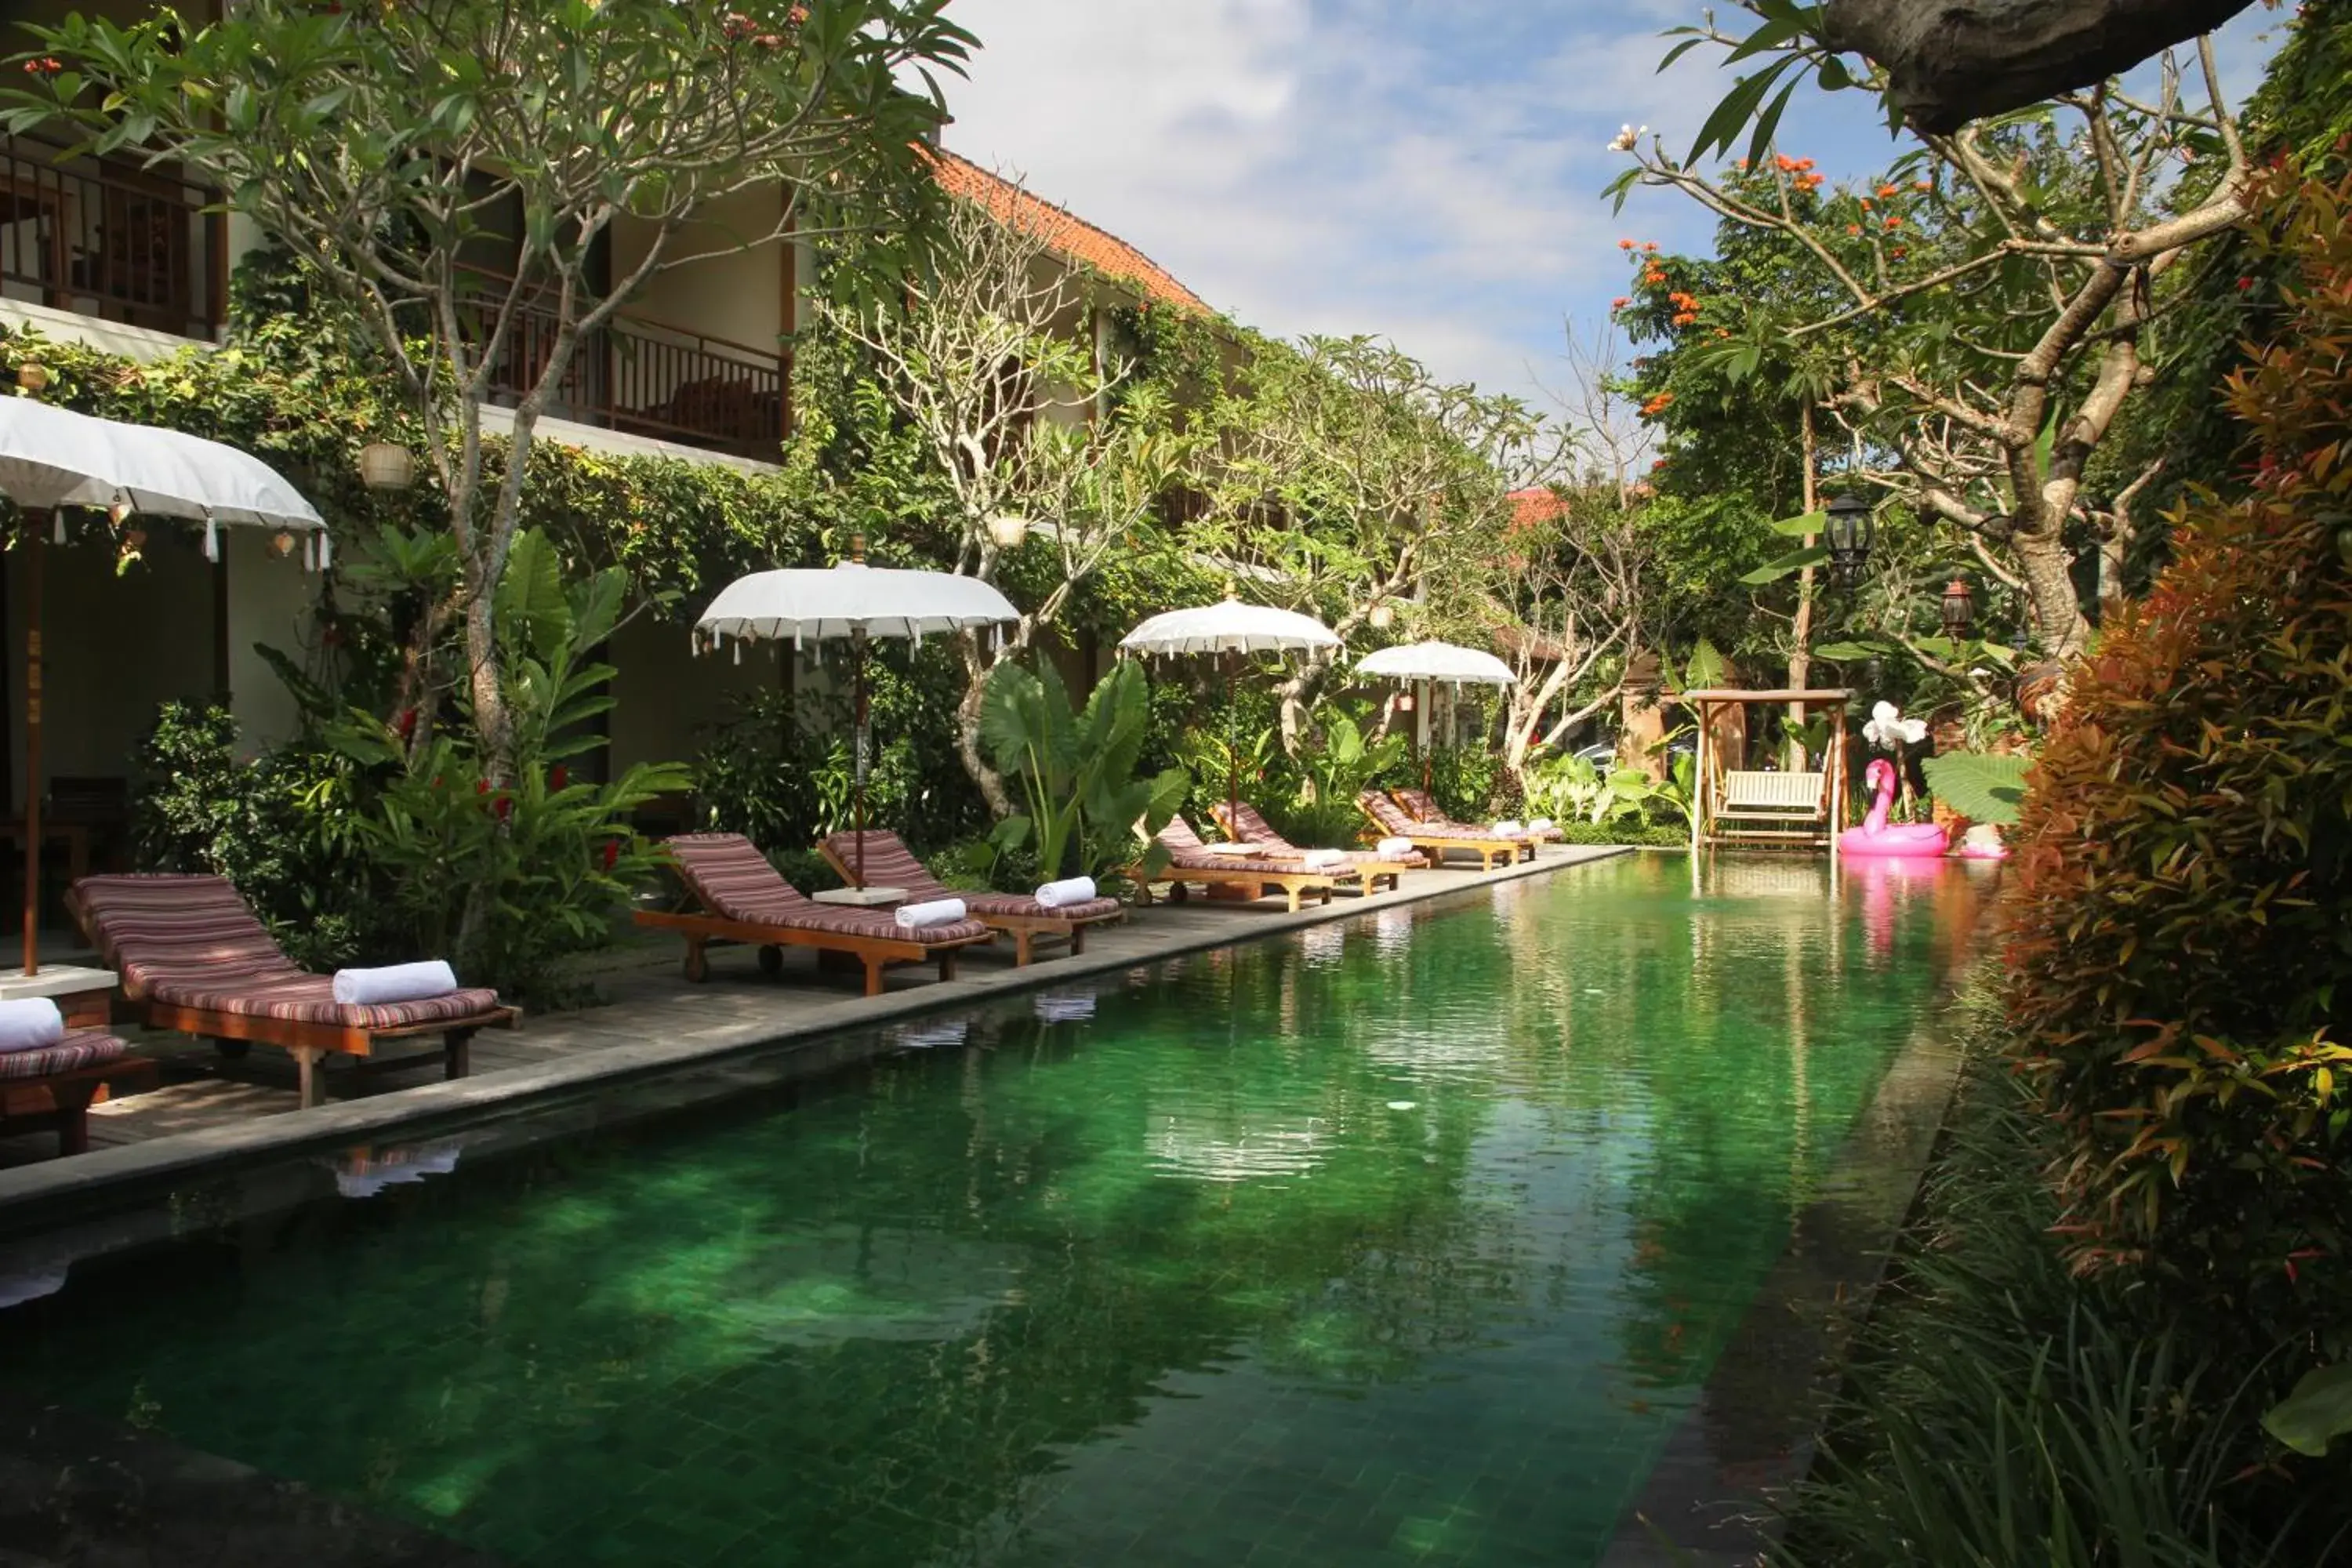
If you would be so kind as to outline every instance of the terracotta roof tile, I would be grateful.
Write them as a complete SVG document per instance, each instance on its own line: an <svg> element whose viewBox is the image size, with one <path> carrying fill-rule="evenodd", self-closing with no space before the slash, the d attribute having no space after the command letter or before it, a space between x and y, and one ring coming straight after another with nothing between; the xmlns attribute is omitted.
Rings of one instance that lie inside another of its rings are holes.
<svg viewBox="0 0 2352 1568"><path fill-rule="evenodd" d="M941 149L927 149L941 187L949 193L977 203L1000 219L1037 236L1058 253L1140 289L1150 300L1207 313L1208 305L1162 268L1125 241L963 158Z"/></svg>

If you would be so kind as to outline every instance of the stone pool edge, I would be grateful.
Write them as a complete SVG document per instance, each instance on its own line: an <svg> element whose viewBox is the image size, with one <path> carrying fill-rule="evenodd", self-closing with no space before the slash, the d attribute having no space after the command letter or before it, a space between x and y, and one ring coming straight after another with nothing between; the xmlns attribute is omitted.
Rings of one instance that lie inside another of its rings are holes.
<svg viewBox="0 0 2352 1568"><path fill-rule="evenodd" d="M37 1230L78 1209L260 1163L549 1103L567 1097L801 1041L810 1042L929 1013L945 1012L1202 951L1238 946L1378 910L1451 898L1634 853L1633 846L1562 846L1501 870L1409 878L1393 891L1299 910L1233 911L1236 926L1171 931L1167 942L1144 954L1089 952L1002 972L984 985L948 981L851 1000L813 992L781 994L779 1016L677 1038L612 1047L567 1058L220 1126L168 1135L0 1171L0 1237Z"/></svg>
<svg viewBox="0 0 2352 1568"><path fill-rule="evenodd" d="M1895 1056L1812 1197L1795 1216L1789 1241L1642 1488L1622 1515L1598 1568L1754 1568L1780 1543L1788 1521L1775 1502L1810 1472L1845 1372L1851 1342L1870 1315L1948 1118L1968 1054L1948 1022L1969 963L1964 959L1945 979L1935 1014L1915 1029Z"/></svg>

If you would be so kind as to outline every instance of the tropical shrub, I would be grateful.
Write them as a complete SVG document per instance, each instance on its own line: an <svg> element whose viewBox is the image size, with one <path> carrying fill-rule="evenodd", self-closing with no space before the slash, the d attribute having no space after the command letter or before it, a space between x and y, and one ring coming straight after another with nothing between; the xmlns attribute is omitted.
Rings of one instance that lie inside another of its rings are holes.
<svg viewBox="0 0 2352 1568"><path fill-rule="evenodd" d="M373 813L359 820L369 857L387 873L418 952L450 959L468 978L525 999L543 1002L562 996L563 959L605 944L635 889L656 875L659 859L628 826L636 809L656 795L685 790L690 776L682 766L637 764L609 784L572 779L571 762L606 742L589 723L614 705L605 689L614 671L588 655L611 637L623 614L625 575L616 567L566 584L545 536L528 531L519 535L494 601L514 765L512 784L495 783L490 763L469 741L445 734L415 747L398 727L358 712L331 731L339 749L363 766L396 769Z"/></svg>
<svg viewBox="0 0 2352 1568"><path fill-rule="evenodd" d="M1407 745L1402 735L1370 733L1349 714L1328 710L1322 717L1320 736L1299 758L1300 780L1285 799L1264 789L1252 797L1260 800L1273 825L1292 843L1310 847L1344 847L1358 841L1367 826L1355 800L1360 792L1394 777L1400 779Z"/></svg>
<svg viewBox="0 0 2352 1568"><path fill-rule="evenodd" d="M315 967L332 967L401 946L397 923L385 916L385 877L362 851L356 825L370 779L349 758L308 740L272 749L249 761L239 756L237 726L226 708L175 700L163 703L134 756L139 783L131 805L133 862L143 870L205 873L229 879L295 961Z"/></svg>
<svg viewBox="0 0 2352 1568"><path fill-rule="evenodd" d="M981 714L981 735L998 771L1019 786L1026 805L997 826L992 841L1003 850L1034 850L1042 877L1105 876L1145 858L1148 839L1175 814L1192 780L1173 767L1150 779L1136 776L1149 721L1148 682L1139 664L1122 660L1097 684L1082 709L1074 709L1068 692L1049 660L1035 673L1010 661L992 671Z"/></svg>
<svg viewBox="0 0 2352 1568"><path fill-rule="evenodd" d="M1507 813L1517 808L1514 801L1496 801L1497 791L1510 776L1496 751L1482 742L1466 745L1437 745L1431 747L1427 760L1430 791L1448 817L1457 821L1471 822L1490 819L1494 805L1502 805Z"/></svg>
<svg viewBox="0 0 2352 1568"><path fill-rule="evenodd" d="M2121 613L2074 683L2070 708L2038 759L2015 835L2019 887L2010 947L2017 1057L2068 1141L2053 1170L2076 1262L2086 1269L2127 1265L2160 1280L2159 1296L2181 1310L2206 1310L2231 1333L2294 1338L2340 1355L2348 1345L2345 1255L2352 1244L2352 1181L2344 1166L2348 1053L2339 1039L2352 971L2352 182L2275 202L2276 244L2296 259L2293 327L2229 381L2228 399L2255 437L2254 487L2242 501L2196 500L2176 523L2176 555L2144 604Z"/></svg>

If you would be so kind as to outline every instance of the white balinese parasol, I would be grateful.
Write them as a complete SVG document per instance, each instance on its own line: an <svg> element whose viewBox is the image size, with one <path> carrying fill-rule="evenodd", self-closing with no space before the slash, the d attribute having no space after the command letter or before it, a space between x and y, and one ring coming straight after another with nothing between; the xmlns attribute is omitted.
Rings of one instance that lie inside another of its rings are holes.
<svg viewBox="0 0 2352 1568"><path fill-rule="evenodd" d="M206 559L219 560L218 526L254 525L315 534L318 548L305 554L325 565L328 554L322 518L293 487L266 463L236 448L175 431L92 417L22 397L0 397L0 493L29 514L78 507L109 510L118 523L133 512L203 521ZM37 973L37 937L40 846L41 626L41 522L30 520L24 542L27 625L26 685L26 785L24 974ZM27 364L17 373L20 383L32 393L46 385L47 374ZM53 517L58 542L64 542L64 520Z"/></svg>
<svg viewBox="0 0 2352 1568"><path fill-rule="evenodd" d="M1428 685L1441 682L1450 686L1484 685L1507 688L1517 684L1517 677L1508 665L1491 654L1449 643L1433 640L1380 649L1358 663L1358 673L1419 683L1424 688L1420 699L1425 708ZM1430 758L1427 747L1422 746L1424 792L1430 787ZM1420 726L1415 723L1415 739L1419 742Z"/></svg>
<svg viewBox="0 0 2352 1568"><path fill-rule="evenodd" d="M863 535L851 538L851 558L830 568L782 569L749 574L724 588L695 625L696 638L717 647L728 640L792 642L796 652L806 643L848 638L853 648L855 879L864 883L865 795L870 756L864 661L869 637L904 637L919 646L922 637L995 626L1018 620L1020 612L993 585L967 575L866 565Z"/></svg>
<svg viewBox="0 0 2352 1568"><path fill-rule="evenodd" d="M1146 620L1121 640L1120 648L1130 653L1169 655L1208 653L1224 654L1228 702L1229 813L1238 817L1238 753L1233 731L1234 713L1234 687L1240 659L1248 653L1312 651L1339 647L1341 638L1310 616L1268 606L1243 604L1230 590L1224 601L1213 605L1167 612Z"/></svg>

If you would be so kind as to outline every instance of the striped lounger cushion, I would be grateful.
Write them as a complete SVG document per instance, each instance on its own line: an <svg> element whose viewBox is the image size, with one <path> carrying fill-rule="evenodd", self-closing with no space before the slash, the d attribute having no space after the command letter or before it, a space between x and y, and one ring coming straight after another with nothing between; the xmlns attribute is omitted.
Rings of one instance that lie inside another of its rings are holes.
<svg viewBox="0 0 2352 1568"><path fill-rule="evenodd" d="M1541 830L1523 828L1513 832L1499 832L1490 826L1477 826L1456 823L1448 818L1431 795L1420 789L1405 788L1393 792L1401 802L1423 826L1433 831L1465 837L1484 837L1516 842L1547 842L1564 838L1564 832L1556 826Z"/></svg>
<svg viewBox="0 0 2352 1568"><path fill-rule="evenodd" d="M499 1006L495 991L476 987L429 999L384 1005L344 1005L333 1000L331 976L307 973L290 963L226 879L201 875L139 874L89 877L74 885L93 942L133 996L166 1006L348 1028L383 1029L424 1026L478 1016Z"/></svg>
<svg viewBox="0 0 2352 1568"><path fill-rule="evenodd" d="M1238 829L1238 841L1267 847L1269 853L1288 856L1302 856L1306 854L1279 835L1252 804L1242 801L1234 814ZM1410 850L1387 856L1375 851L1342 851L1349 857L1345 864L1358 868L1366 865L1401 868L1425 868L1427 858L1418 851Z"/></svg>
<svg viewBox="0 0 2352 1568"><path fill-rule="evenodd" d="M42 1078L95 1065L124 1056L128 1048L122 1040L97 1029L70 1030L58 1045L38 1049L0 1054L0 1079Z"/></svg>
<svg viewBox="0 0 2352 1568"><path fill-rule="evenodd" d="M1172 868L1195 871L1219 869L1254 872L1264 875L1312 875L1294 859L1281 859L1254 855L1230 855L1213 852L1181 816L1173 818L1156 837L1170 850Z"/></svg>
<svg viewBox="0 0 2352 1568"><path fill-rule="evenodd" d="M910 931L899 929L891 911L818 904L790 885L747 838L731 833L677 836L664 841L682 881L709 911L722 919L748 925L775 925L849 937L902 941L935 944L992 936L989 927L971 920Z"/></svg>
<svg viewBox="0 0 2352 1568"><path fill-rule="evenodd" d="M904 889L909 903L960 899L975 917L1055 919L1082 922L1118 914L1123 909L1118 900L1103 898L1048 909L1030 895L950 889L938 880L893 831L868 829L864 835L865 852L863 886ZM858 834L852 832L834 834L824 840L824 847L842 866L856 868Z"/></svg>

